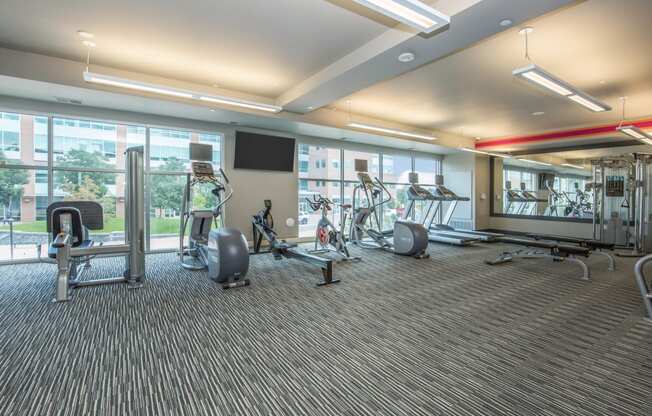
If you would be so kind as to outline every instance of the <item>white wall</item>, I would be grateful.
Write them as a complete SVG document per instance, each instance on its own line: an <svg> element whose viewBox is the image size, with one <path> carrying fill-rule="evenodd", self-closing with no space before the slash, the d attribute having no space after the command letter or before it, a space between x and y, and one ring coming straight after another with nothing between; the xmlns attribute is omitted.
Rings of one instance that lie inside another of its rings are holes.
<svg viewBox="0 0 652 416"><path fill-rule="evenodd" d="M239 229L247 236L248 240L252 241L252 226L251 221L252 215L264 208L263 200L268 199L272 201L272 215L274 219L274 229L281 238L294 238L298 236L298 224L291 227L286 226L286 219L291 218L296 219L298 215L298 170L296 166L296 156L294 172L285 172L250 170L234 169L235 129L231 128L225 134L225 158L224 169L234 189L234 194L226 210L226 223L231 227ZM271 132L254 129L244 129L243 130L266 134ZM272 133L282 137L283 133ZM285 137L294 137L290 134Z"/></svg>
<svg viewBox="0 0 652 416"><path fill-rule="evenodd" d="M474 181L475 187L474 191L475 201L475 229L481 230L490 228L490 205L492 196L489 189L490 187L490 175L488 174L490 167L488 156L478 156L475 157Z"/></svg>
<svg viewBox="0 0 652 416"><path fill-rule="evenodd" d="M451 222L464 223L461 227L468 228L475 228L475 215L474 211L475 201L475 188L474 184L475 180L475 155L470 153L462 152L461 153L445 156L442 163L442 173L444 176L444 185L451 190L460 196L472 198L470 202L459 202L452 218ZM448 208L448 204L444 204L444 213Z"/></svg>

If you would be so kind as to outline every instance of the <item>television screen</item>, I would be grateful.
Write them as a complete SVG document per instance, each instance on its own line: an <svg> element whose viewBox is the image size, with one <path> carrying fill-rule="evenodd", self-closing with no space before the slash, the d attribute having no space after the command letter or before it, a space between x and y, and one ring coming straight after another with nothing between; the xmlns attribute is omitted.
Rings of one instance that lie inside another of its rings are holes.
<svg viewBox="0 0 652 416"><path fill-rule="evenodd" d="M253 133L237 131L236 135L234 169L243 169L277 171L293 172L294 164L295 139L271 136Z"/></svg>

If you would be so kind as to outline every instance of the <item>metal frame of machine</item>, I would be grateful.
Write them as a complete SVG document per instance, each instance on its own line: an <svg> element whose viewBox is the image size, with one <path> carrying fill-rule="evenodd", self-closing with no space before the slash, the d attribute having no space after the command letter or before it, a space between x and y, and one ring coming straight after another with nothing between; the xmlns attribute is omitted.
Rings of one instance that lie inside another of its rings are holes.
<svg viewBox="0 0 652 416"><path fill-rule="evenodd" d="M120 283L127 283L131 289L141 287L145 277L144 230L145 228L143 146L138 146L126 149L126 160L125 229L125 244L109 245L93 245L91 240L87 240L89 244L81 244L72 233L75 210L82 227L83 218L80 210L76 208L74 202L68 202L68 207L60 207L62 213L68 211L57 229L52 229L54 234L49 250L52 254L47 258L41 258L39 249L39 260L43 262L56 263L58 268L56 284L55 302L67 302L70 298L72 289L100 285ZM90 280L81 280L82 275L89 270L90 260L97 257L112 257L122 255L126 256L125 270L123 276ZM53 216L57 214L57 209L53 209ZM47 220L53 222L52 217Z"/></svg>

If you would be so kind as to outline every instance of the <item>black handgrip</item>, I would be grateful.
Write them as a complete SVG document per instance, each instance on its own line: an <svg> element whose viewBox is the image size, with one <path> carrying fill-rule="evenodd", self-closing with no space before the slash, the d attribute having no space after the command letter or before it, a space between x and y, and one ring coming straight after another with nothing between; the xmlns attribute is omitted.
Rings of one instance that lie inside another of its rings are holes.
<svg viewBox="0 0 652 416"><path fill-rule="evenodd" d="M229 180L222 168L219 168L219 169L221 175L224 179L227 184L229 184L230 181Z"/></svg>

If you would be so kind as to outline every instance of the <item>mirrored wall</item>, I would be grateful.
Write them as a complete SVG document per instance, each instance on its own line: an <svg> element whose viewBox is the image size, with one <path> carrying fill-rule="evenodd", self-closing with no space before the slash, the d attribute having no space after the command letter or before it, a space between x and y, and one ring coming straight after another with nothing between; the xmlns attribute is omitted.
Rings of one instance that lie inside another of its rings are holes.
<svg viewBox="0 0 652 416"><path fill-rule="evenodd" d="M493 158L491 163L493 196L492 211L493 216L507 216L591 221L593 214L592 204L594 200L591 164L582 162L575 165L568 163L553 163L541 161L551 158L540 157L534 158L514 158Z"/></svg>

